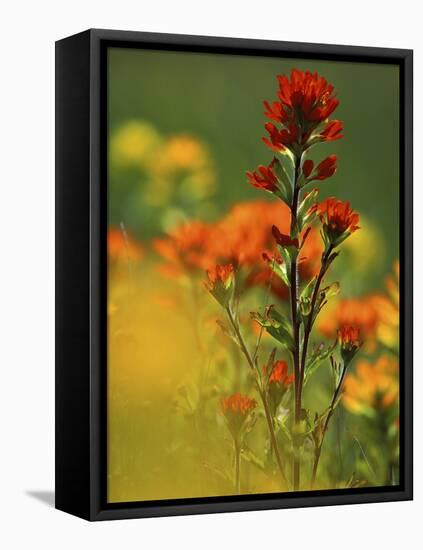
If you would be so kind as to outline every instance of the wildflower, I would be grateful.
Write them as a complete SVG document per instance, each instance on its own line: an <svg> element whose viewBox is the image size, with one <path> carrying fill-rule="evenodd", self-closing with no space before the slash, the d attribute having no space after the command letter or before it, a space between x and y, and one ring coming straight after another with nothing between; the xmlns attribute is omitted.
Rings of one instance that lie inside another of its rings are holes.
<svg viewBox="0 0 423 550"><path fill-rule="evenodd" d="M247 172L247 176L251 185L256 188L265 190L274 193L278 191L278 181L276 176L272 169L274 162L273 160L272 163L267 167L261 165L258 167L258 171L251 172Z"/></svg>
<svg viewBox="0 0 423 550"><path fill-rule="evenodd" d="M399 306L399 263L397 260L394 265L394 273L386 278L386 293L376 294L371 297L372 303L378 315L377 337L380 342L391 349L397 350L399 345Z"/></svg>
<svg viewBox="0 0 423 550"><path fill-rule="evenodd" d="M294 379L294 375L288 375L287 370L288 372L288 365L286 361L278 360L273 365L269 378L269 385L276 384L285 388L288 388L293 383Z"/></svg>
<svg viewBox="0 0 423 550"><path fill-rule="evenodd" d="M350 326L357 328L368 349L372 348L374 344L379 322L379 317L378 312L373 303L373 295L357 298L351 298L337 301L332 304L328 304L319 316L318 327L319 331L328 338L334 338L339 327Z"/></svg>
<svg viewBox="0 0 423 550"><path fill-rule="evenodd" d="M306 72L293 69L289 78L285 75L277 76L279 85L278 96L279 100L271 103L264 101L265 115L270 121L264 125L270 137L263 138L264 143L271 149L278 152L282 152L287 148L297 152L319 141L328 141L341 138L342 123L338 121L330 121L329 118L337 107L339 102L335 95L333 86L316 73ZM281 125L279 129L275 124Z"/></svg>
<svg viewBox="0 0 423 550"><path fill-rule="evenodd" d="M350 325L343 325L338 331L338 338L340 346L340 350L342 358L344 362L344 366L351 362L352 359L358 350L361 344L360 339L360 332L358 328Z"/></svg>
<svg viewBox="0 0 423 550"><path fill-rule="evenodd" d="M234 438L237 439L246 420L250 414L257 406L257 402L247 396L243 396L239 392L221 399L220 404L220 408L227 422L229 430Z"/></svg>
<svg viewBox="0 0 423 550"><path fill-rule="evenodd" d="M336 172L337 166L337 159L336 155L331 155L318 164L316 168L314 168L314 164L312 160L306 160L303 165L303 173L308 183L314 180L322 181L332 176Z"/></svg>
<svg viewBox="0 0 423 550"><path fill-rule="evenodd" d="M211 254L210 247L208 246L213 228L209 225L198 221L193 221L179 226L166 237L153 240L153 246L157 253L168 262L160 267L160 271L166 275L173 278L178 278L187 273L192 273L198 270L204 271L213 265L216 261L215 257Z"/></svg>
<svg viewBox="0 0 423 550"><path fill-rule="evenodd" d="M213 268L207 271L208 280L205 285L207 289L221 305L226 306L228 305L232 295L234 279L234 270L231 264L225 265L217 265Z"/></svg>
<svg viewBox="0 0 423 550"><path fill-rule="evenodd" d="M267 387L269 402L271 408L272 414L275 414L283 396L285 395L286 391L290 388L294 381L294 375L288 375L288 365L286 361L278 360L273 365L268 376L267 383ZM264 374L267 375L266 367L264 367Z"/></svg>
<svg viewBox="0 0 423 550"><path fill-rule="evenodd" d="M282 103L284 110L290 114L292 110L300 111L306 120L316 122L321 122L327 119L331 115L340 102L335 98L333 86L327 83L325 79L317 74L309 71L303 72L293 68L290 81L285 75L278 76L279 88L278 96Z"/></svg>
<svg viewBox="0 0 423 550"><path fill-rule="evenodd" d="M323 225L323 233L326 243L335 247L348 237L352 233L358 229L359 215L353 210L350 207L349 201L343 202L333 197L325 200L318 205L314 205L311 209L317 212Z"/></svg>
<svg viewBox="0 0 423 550"><path fill-rule="evenodd" d="M393 406L397 402L399 394L398 373L398 361L392 357L387 355L382 355L373 363L363 360L358 363L354 373L348 374L345 379L344 388L343 405L351 412L357 414L366 414L370 416L376 411L383 411Z"/></svg>

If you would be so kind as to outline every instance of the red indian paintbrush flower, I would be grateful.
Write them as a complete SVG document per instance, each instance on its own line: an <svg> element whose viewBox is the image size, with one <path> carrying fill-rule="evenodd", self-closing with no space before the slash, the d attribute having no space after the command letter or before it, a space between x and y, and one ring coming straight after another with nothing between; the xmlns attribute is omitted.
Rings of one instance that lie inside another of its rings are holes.
<svg viewBox="0 0 423 550"><path fill-rule="evenodd" d="M289 113L293 110L300 111L306 120L320 122L325 120L331 115L340 102L335 98L333 86L329 84L324 78L315 73L308 71L304 72L293 68L290 81L285 75L278 76L279 88L278 96L282 103L284 110Z"/></svg>
<svg viewBox="0 0 423 550"><path fill-rule="evenodd" d="M312 160L306 160L303 165L303 173L306 179L307 179L307 183L316 180L322 181L332 176L336 172L337 166L337 159L336 155L332 155L327 157L314 168L314 164Z"/></svg>
<svg viewBox="0 0 423 550"><path fill-rule="evenodd" d="M256 408L257 403L254 399L244 396L237 392L237 393L221 399L220 404L221 410L227 421L229 430L235 438L238 437L240 431L249 414Z"/></svg>
<svg viewBox="0 0 423 550"><path fill-rule="evenodd" d="M294 381L294 375L288 375L288 365L286 361L280 360L274 362L269 375L267 388L270 407L273 415L274 415L283 397ZM267 371L265 366L264 372L266 375Z"/></svg>
<svg viewBox="0 0 423 550"><path fill-rule="evenodd" d="M352 233L358 229L359 218L359 214L351 209L349 201L343 202L331 196L318 205L314 205L311 209L318 214L323 225L323 233L329 245L336 246L339 244Z"/></svg>
<svg viewBox="0 0 423 550"><path fill-rule="evenodd" d="M273 365L271 373L269 377L269 384L278 384L287 388L293 383L294 379L294 375L288 375L288 365L286 361L278 360Z"/></svg>
<svg viewBox="0 0 423 550"><path fill-rule="evenodd" d="M361 344L360 337L360 332L359 328L350 325L346 325L341 327L338 331L338 338L340 346L341 355L345 363L349 363L359 348Z"/></svg>
<svg viewBox="0 0 423 550"><path fill-rule="evenodd" d="M340 103L335 95L333 86L316 73L304 72L293 68L290 78L284 75L278 75L279 86L278 97L280 101L275 101L271 105L268 101L264 101L265 110L264 114L271 121L264 125L270 137L262 138L265 144L274 151L283 152L287 147L294 150L299 147L309 146L320 141L330 141L341 138L342 125L341 121L332 121L328 119ZM281 130L274 124L282 125Z"/></svg>
<svg viewBox="0 0 423 550"><path fill-rule="evenodd" d="M266 167L260 164L257 171L251 172L247 172L246 174L250 184L254 187L259 189L263 189L270 192L274 193L278 191L278 181L273 169L276 160L274 159L270 164L270 165Z"/></svg>
<svg viewBox="0 0 423 550"><path fill-rule="evenodd" d="M229 303L232 295L234 278L234 269L231 263L226 265L217 265L213 268L206 271L208 279L205 284L206 288L222 306L227 306Z"/></svg>

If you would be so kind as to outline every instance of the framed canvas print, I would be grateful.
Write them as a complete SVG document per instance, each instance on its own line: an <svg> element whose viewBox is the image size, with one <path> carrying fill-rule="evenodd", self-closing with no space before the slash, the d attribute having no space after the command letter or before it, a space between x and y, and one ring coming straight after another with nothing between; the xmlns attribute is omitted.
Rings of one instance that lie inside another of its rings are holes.
<svg viewBox="0 0 423 550"><path fill-rule="evenodd" d="M412 499L412 51L401 50L95 30L87 31L56 43L56 508L91 520L401 500Z"/></svg>

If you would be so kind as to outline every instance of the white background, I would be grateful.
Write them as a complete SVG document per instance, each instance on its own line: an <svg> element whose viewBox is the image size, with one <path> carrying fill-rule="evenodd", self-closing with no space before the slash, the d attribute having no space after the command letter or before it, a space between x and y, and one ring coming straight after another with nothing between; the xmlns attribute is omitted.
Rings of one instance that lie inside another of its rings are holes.
<svg viewBox="0 0 423 550"><path fill-rule="evenodd" d="M422 417L421 331L419 311L423 306L422 293L417 283L415 293L415 378L416 396L415 419L415 502L141 520L91 524L57 511L42 500L51 501L54 484L54 123L54 40L92 27L317 42L409 48L415 49L415 204L416 282L420 282L423 276L419 245L423 238L422 216L418 204L423 200L421 159L422 143L422 20L417 1L407 0L392 2L388 0L288 1L152 0L132 2L125 0L18 1L3 3L0 38L0 225L0 544L2 548L112 548L134 547L153 548L261 548L364 549L381 547L385 550L396 549L409 542L414 549L421 545L423 448L421 435Z"/></svg>

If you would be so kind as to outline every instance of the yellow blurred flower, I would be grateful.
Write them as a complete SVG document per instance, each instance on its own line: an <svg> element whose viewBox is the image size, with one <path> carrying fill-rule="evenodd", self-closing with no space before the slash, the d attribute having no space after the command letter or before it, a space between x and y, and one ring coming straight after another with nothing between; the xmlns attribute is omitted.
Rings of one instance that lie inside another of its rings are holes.
<svg viewBox="0 0 423 550"><path fill-rule="evenodd" d="M348 262L349 268L360 273L368 273L369 267L374 266L381 263L385 254L385 249L384 242L379 229L366 218L360 214L360 231L356 231L343 243L343 251L348 257Z"/></svg>
<svg viewBox="0 0 423 550"><path fill-rule="evenodd" d="M145 122L133 120L120 127L113 135L111 139L110 149L110 153L112 161L119 165L128 166L141 166L147 161L149 157L161 144L161 136L153 126Z"/></svg>
<svg viewBox="0 0 423 550"><path fill-rule="evenodd" d="M392 349L398 349L399 343L399 303L400 299L399 292L399 279L400 273L399 260L394 262L394 268L393 273L386 278L386 294L377 295L372 298L374 306L378 313L379 321L377 329L377 339L386 346Z"/></svg>
<svg viewBox="0 0 423 550"><path fill-rule="evenodd" d="M399 394L398 371L399 365L397 359L387 355L383 355L377 359L374 363L363 361L358 362L354 374L347 375L344 385L343 405L350 411L355 414L369 414L376 410L383 410L391 406L396 403Z"/></svg>
<svg viewBox="0 0 423 550"><path fill-rule="evenodd" d="M209 159L204 145L197 140L187 135L181 135L179 136L174 136L169 138L165 146L164 151L170 165L176 169L189 170L195 170L203 168L209 161Z"/></svg>

